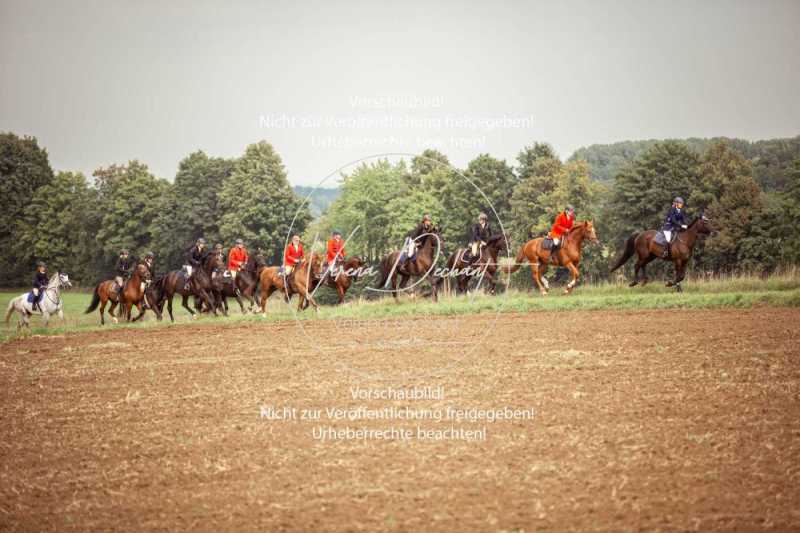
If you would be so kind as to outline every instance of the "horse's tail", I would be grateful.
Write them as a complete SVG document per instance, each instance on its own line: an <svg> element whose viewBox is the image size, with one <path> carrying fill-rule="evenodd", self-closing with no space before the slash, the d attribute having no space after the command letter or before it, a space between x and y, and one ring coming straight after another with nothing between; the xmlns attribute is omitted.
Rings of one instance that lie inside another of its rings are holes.
<svg viewBox="0 0 800 533"><path fill-rule="evenodd" d="M100 302L99 290L100 284L95 287L93 294L92 300L90 304L85 311L85 315L86 314L90 313L97 309Z"/></svg>
<svg viewBox="0 0 800 533"><path fill-rule="evenodd" d="M13 299L9 301L5 318L5 323L8 324L10 320L10 318L14 311L14 299Z"/></svg>
<svg viewBox="0 0 800 533"><path fill-rule="evenodd" d="M619 268L627 262L631 258L635 251L635 241L639 233L634 233L627 239L624 252L615 263L610 270L610 272L613 272Z"/></svg>
<svg viewBox="0 0 800 533"><path fill-rule="evenodd" d="M520 269L526 259L526 256L524 252L526 244L523 244L520 249L516 256L514 265L510 266L506 265L503 266L504 272L511 274L515 272Z"/></svg>

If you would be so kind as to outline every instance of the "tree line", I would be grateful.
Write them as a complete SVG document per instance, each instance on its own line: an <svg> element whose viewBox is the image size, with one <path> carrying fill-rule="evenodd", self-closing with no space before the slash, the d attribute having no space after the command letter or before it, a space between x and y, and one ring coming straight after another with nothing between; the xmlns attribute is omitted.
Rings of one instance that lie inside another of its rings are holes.
<svg viewBox="0 0 800 533"><path fill-rule="evenodd" d="M250 248L261 247L272 264L279 263L289 225L308 242L325 240L334 228L348 235L356 226L360 228L348 244L348 252L373 261L397 246L427 211L442 229L447 253L467 243L469 229L481 211L488 213L495 231L505 230L515 248L531 237L545 234L558 212L568 203L575 206L579 220L594 219L602 245L587 247L582 272L590 279L604 279L613 256L631 232L659 227L673 196L685 196L690 215L707 214L719 232L699 246L692 267L708 272L763 271L800 263L800 154L800 137L750 143L729 139L648 141L584 148L563 162L549 144L536 142L522 149L512 163L481 153L463 169L453 167L445 154L431 149L410 160L365 162L342 176L338 195L329 190L311 191L314 209L326 209L314 220L310 204L290 187L280 155L265 140L248 146L240 158L217 158L198 150L182 160L173 181L155 177L141 161L98 168L91 181L79 173L51 170L46 152L34 138L0 134L1 226L0 285L24 285L37 259L51 263L87 285L109 276L120 247L140 255L151 249L156 254L161 271L180 267L187 247L199 236L228 245L236 238L244 238ZM611 165L613 177L601 178Z"/></svg>

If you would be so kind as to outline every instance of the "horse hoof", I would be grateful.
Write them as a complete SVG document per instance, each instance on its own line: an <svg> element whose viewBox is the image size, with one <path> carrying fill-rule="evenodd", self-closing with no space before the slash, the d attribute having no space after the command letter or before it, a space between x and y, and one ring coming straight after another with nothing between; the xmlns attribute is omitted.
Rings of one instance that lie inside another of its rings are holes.
<svg viewBox="0 0 800 533"><path fill-rule="evenodd" d="M198 315L197 314L193 314L192 317L193 320L197 320L198 319Z"/></svg>
<svg viewBox="0 0 800 533"><path fill-rule="evenodd" d="M266 313L262 313L262 318L267 318L267 314Z"/></svg>
<svg viewBox="0 0 800 533"><path fill-rule="evenodd" d="M113 319L112 317L112 320L114 324L118 324L118 319L114 317Z"/></svg>
<svg viewBox="0 0 800 533"><path fill-rule="evenodd" d="M632 281L634 282L629 283L629 287L633 287L637 285L638 283L636 281Z"/></svg>

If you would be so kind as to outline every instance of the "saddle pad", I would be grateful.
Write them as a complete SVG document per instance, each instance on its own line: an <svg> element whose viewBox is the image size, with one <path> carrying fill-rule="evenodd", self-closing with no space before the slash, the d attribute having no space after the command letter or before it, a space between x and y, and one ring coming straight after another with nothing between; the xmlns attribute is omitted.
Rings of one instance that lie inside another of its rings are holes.
<svg viewBox="0 0 800 533"><path fill-rule="evenodd" d="M655 239L654 239L657 244L662 245L662 246L667 244L666 236L664 235L663 231L658 231L655 236Z"/></svg>
<svg viewBox="0 0 800 533"><path fill-rule="evenodd" d="M545 237L542 242L542 249L547 250L551 250L553 247L553 239L549 237Z"/></svg>
<svg viewBox="0 0 800 533"><path fill-rule="evenodd" d="M30 291L27 296L27 301L28 303L32 303L35 301L35 297L33 291Z"/></svg>

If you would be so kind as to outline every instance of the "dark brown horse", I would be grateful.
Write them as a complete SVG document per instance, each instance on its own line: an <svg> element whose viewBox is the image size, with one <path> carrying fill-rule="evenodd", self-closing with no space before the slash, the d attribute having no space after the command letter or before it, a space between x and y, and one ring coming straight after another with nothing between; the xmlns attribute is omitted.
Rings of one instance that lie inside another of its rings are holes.
<svg viewBox="0 0 800 533"><path fill-rule="evenodd" d="M157 288L160 294L158 306L162 310L165 300L170 318L174 323L172 303L175 294L181 295L182 299L181 305L191 314L193 319L197 318L197 313L188 306L188 299L190 295L196 295L207 308L212 310L215 316L217 315L217 304L213 293L215 278L221 275L220 270L222 266L221 254L209 253L200 268L193 269L191 279L187 279L186 273L182 270L171 271L160 280Z"/></svg>
<svg viewBox="0 0 800 533"><path fill-rule="evenodd" d="M675 278L666 283L667 287L674 286L678 292L682 291L680 284L685 277L686 266L693 252L694 245L700 235L709 235L714 231L708 218L702 214L689 225L687 230L678 233L670 247L670 255L668 259L674 264L675 272ZM657 230L650 230L633 234L627 239L625 249L623 253L611 268L610 272L614 272L628 261L635 253L638 257L635 266L634 279L630 284L631 288L639 283L639 271L643 275L642 284L645 285L649 280L646 274L646 266L656 258L661 258L663 251L663 246L655 242Z"/></svg>
<svg viewBox="0 0 800 533"><path fill-rule="evenodd" d="M549 287L548 282L543 277L547 270L549 264L566 267L573 277L564 290L564 294L570 294L577 283L579 276L578 266L580 262L583 241L587 239L594 243L599 243L592 221L586 221L576 224L562 239L561 246L553 253L549 250L545 250L542 246L545 237L536 238L526 242L520 249L515 259L515 264L505 269L509 273L516 272L526 261L530 262L533 280L543 296L547 294Z"/></svg>
<svg viewBox="0 0 800 533"><path fill-rule="evenodd" d="M259 276L260 290L260 303L262 315L266 318L266 307L268 298L277 290L283 291L287 303L294 293L300 296L298 311L304 309L306 300L317 310L318 306L313 297L312 290L315 280L320 278L322 260L319 254L313 253L310 260L304 260L296 266L289 278L290 282L286 284L286 278L279 271L279 267L275 266L262 268Z"/></svg>
<svg viewBox="0 0 800 533"><path fill-rule="evenodd" d="M470 280L476 276L480 278L480 283L486 282L486 286L490 294L494 294L496 289L494 277L498 266L497 260L500 252L506 252L509 248L504 234L498 234L489 238L485 247L480 248L480 257L473 261L467 261L463 258L469 252L469 248L459 248L452 253L446 262L446 269L442 275L445 281L446 290L450 291L451 281L455 277L457 291L462 293L467 291Z"/></svg>
<svg viewBox="0 0 800 533"><path fill-rule="evenodd" d="M227 298L231 297L235 298L239 305L242 313L245 314L248 310L253 311L256 306L254 294L259 280L259 276L262 270L266 266L264 257L262 253L258 253L248 256L248 260L242 266L235 277L224 277L222 280L222 290L221 292L222 302L227 312ZM245 298L249 303L249 307L246 311L241 298Z"/></svg>
<svg viewBox="0 0 800 533"><path fill-rule="evenodd" d="M393 251L382 259L379 267L380 271L379 283L371 289L377 291L390 291L396 301L398 289L402 290L410 278L420 278L420 282L427 276L431 287L431 297L434 302L438 300L437 289L438 281L434 275L435 264L439 254L445 244L439 230L433 226L429 233L423 235L418 238L418 248L414 259L405 261L401 264L399 260L401 251ZM401 279L398 287L398 277Z"/></svg>
<svg viewBox="0 0 800 533"><path fill-rule="evenodd" d="M345 261L329 272L323 275L324 279L316 279L313 288L314 292L321 283L328 287L335 289L339 297L339 304L343 304L345 300L345 294L353 282L357 281L362 269L366 263L356 256Z"/></svg>
<svg viewBox="0 0 800 533"><path fill-rule="evenodd" d="M99 307L100 309L101 324L105 325L104 314L106 306L110 301L109 315L114 323L118 323L115 310L121 299L120 314L131 321L131 306L136 304L140 314L133 321L140 319L144 313L142 305L145 295L145 289L150 280L150 270L142 263L138 263L131 276L124 284L122 290L116 291L116 280L103 281L95 287L90 305L85 309L85 314L89 314ZM149 301L147 306L152 306L157 302ZM160 316L158 309L154 306L154 312Z"/></svg>

